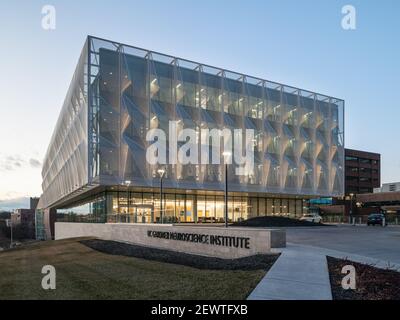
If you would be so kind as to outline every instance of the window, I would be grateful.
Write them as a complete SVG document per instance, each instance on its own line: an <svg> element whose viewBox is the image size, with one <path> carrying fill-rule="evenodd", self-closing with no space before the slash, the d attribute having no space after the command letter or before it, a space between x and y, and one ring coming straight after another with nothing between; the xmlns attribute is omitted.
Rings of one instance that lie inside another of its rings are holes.
<svg viewBox="0 0 400 320"><path fill-rule="evenodd" d="M266 211L267 215L273 215L274 211L273 199L268 198L267 200Z"/></svg>
<svg viewBox="0 0 400 320"><path fill-rule="evenodd" d="M358 168L354 167L346 167L346 171L348 171L354 173L358 173Z"/></svg>
<svg viewBox="0 0 400 320"><path fill-rule="evenodd" d="M361 158L360 161L360 163L367 164L371 164L371 160L369 159L365 159Z"/></svg>
<svg viewBox="0 0 400 320"><path fill-rule="evenodd" d="M356 157L350 156L346 156L345 159L347 161L358 161L358 158Z"/></svg>
<svg viewBox="0 0 400 320"><path fill-rule="evenodd" d="M348 187L346 191L346 194L350 194L351 193L355 194L358 193L358 188L356 187Z"/></svg>

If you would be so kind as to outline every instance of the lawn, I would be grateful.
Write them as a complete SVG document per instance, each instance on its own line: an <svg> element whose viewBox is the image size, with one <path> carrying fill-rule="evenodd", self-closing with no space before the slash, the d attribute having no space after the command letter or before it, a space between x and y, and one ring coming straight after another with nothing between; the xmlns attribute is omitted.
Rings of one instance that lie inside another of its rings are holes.
<svg viewBox="0 0 400 320"><path fill-rule="evenodd" d="M202 270L186 266L131 257L106 254L92 249L80 243L74 239L36 243L9 251L0 252L0 300L5 299L245 299L265 274L267 270L229 270ZM41 286L42 277L41 270L44 265L53 265L56 270L56 290L44 290Z"/></svg>

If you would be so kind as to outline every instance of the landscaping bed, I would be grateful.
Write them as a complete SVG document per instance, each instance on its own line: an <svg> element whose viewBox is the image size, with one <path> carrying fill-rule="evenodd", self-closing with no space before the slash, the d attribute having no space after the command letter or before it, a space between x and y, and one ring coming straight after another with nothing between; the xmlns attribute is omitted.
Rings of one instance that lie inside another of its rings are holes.
<svg viewBox="0 0 400 320"><path fill-rule="evenodd" d="M278 216L262 216L248 219L240 222L236 222L230 225L232 226L253 227L293 227L328 226L330 226L322 223L318 223L303 221L296 219Z"/></svg>
<svg viewBox="0 0 400 320"><path fill-rule="evenodd" d="M386 269L380 269L370 265L362 264L343 259L339 259L331 257L327 257L333 300L400 300L400 272ZM344 265L354 265L356 272L356 290L344 290L341 285L342 280L345 274L340 273Z"/></svg>
<svg viewBox="0 0 400 320"><path fill-rule="evenodd" d="M95 250L108 254L140 258L162 262L183 265L200 269L213 270L258 270L262 269L266 270L270 268L277 259L279 255L275 254L271 255L256 255L235 259L226 259L196 255L167 250L147 247L143 246L112 241L96 239L91 239L79 241L79 242Z"/></svg>

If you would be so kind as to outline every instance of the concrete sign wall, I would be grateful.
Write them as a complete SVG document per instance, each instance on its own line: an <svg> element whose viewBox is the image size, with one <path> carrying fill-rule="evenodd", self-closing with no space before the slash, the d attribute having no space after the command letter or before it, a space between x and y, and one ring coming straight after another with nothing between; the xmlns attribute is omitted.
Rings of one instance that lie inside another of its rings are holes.
<svg viewBox="0 0 400 320"><path fill-rule="evenodd" d="M57 222L55 225L55 240L76 237L96 237L101 239L127 242L152 247L166 249L188 253L225 258L236 258L259 254L269 253L272 248L286 247L286 234L284 230L254 228L232 227L228 228L208 226L182 226L151 224L106 224L84 223L73 223Z"/></svg>

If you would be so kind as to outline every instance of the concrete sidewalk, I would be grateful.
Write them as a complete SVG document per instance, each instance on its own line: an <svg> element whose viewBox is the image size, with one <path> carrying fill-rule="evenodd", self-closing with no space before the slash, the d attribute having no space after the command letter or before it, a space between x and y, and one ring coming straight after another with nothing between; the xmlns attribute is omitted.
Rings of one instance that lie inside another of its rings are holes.
<svg viewBox="0 0 400 320"><path fill-rule="evenodd" d="M329 256L341 259L347 259L351 261L372 265L378 268L387 269L400 270L400 264L368 257L320 247L288 243L286 248L274 250L282 254L249 296L248 300L332 300L328 268L327 263L326 256Z"/></svg>
<svg viewBox="0 0 400 320"><path fill-rule="evenodd" d="M281 250L281 255L269 271L249 296L247 300L331 300L332 298L328 269L325 255L312 249L306 247L302 248L295 246L288 245L288 247Z"/></svg>

